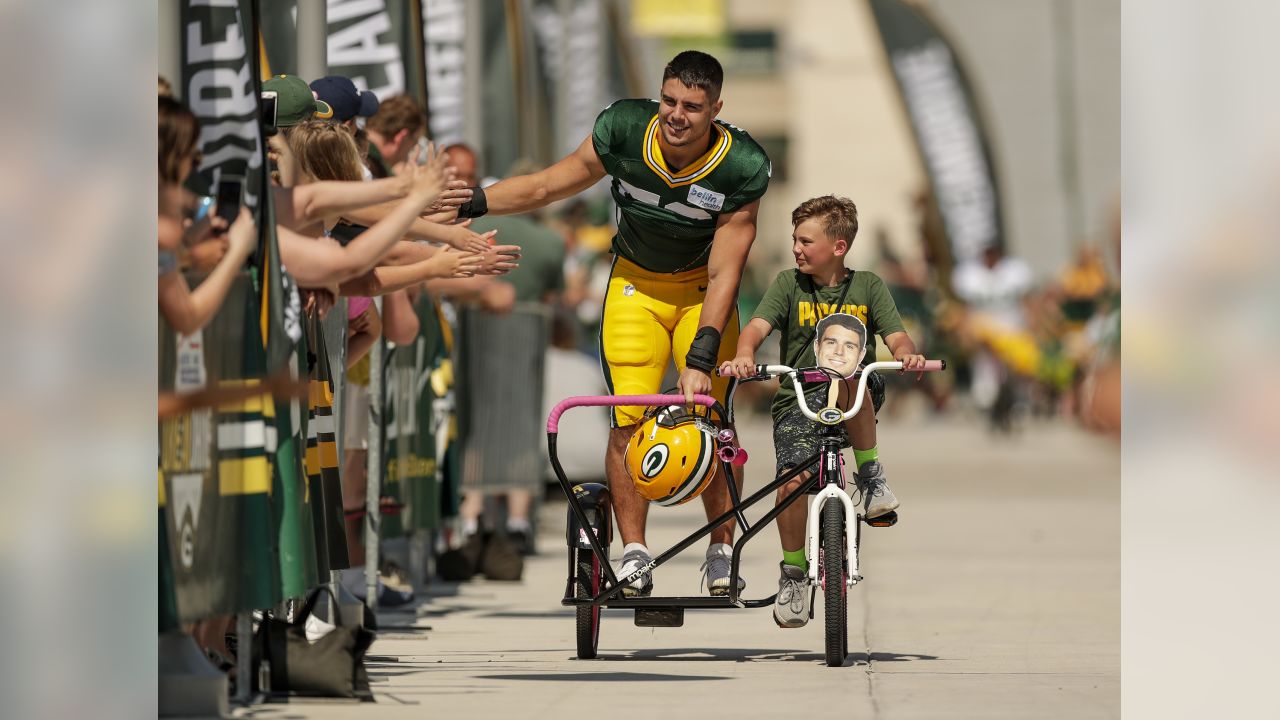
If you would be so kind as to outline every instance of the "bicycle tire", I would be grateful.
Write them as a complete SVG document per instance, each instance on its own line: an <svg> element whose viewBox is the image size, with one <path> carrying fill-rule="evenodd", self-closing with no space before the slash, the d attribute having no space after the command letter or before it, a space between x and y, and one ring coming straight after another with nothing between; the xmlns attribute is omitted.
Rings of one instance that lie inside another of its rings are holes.
<svg viewBox="0 0 1280 720"><path fill-rule="evenodd" d="M846 552L845 527L842 503L833 499L823 505L821 519L821 567L824 596L825 640L825 660L829 667L841 666L847 655L847 621Z"/></svg>
<svg viewBox="0 0 1280 720"><path fill-rule="evenodd" d="M577 605L576 610L576 638L577 658L582 659L594 659L597 655L601 614L601 605ZM580 599L592 597L598 594L603 584L603 572L598 560L591 549L576 548L575 553L575 597Z"/></svg>

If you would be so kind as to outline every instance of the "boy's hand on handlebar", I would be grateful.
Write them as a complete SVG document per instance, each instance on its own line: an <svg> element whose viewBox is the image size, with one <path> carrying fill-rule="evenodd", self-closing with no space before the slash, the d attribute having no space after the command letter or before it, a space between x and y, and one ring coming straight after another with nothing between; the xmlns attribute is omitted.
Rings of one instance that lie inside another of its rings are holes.
<svg viewBox="0 0 1280 720"><path fill-rule="evenodd" d="M904 365L899 372L903 373L914 370L922 372L924 371L926 359L923 355L915 353L904 352L895 358L896 361L900 362Z"/></svg>
<svg viewBox="0 0 1280 720"><path fill-rule="evenodd" d="M719 375L727 377L732 377L745 378L753 376L756 371L756 365L754 355L740 355L731 360L722 364L719 369Z"/></svg>
<svg viewBox="0 0 1280 720"><path fill-rule="evenodd" d="M681 373L677 382L677 389L684 394L687 405L692 405L695 394L710 394L712 387L712 382L709 374L700 370L686 367Z"/></svg>

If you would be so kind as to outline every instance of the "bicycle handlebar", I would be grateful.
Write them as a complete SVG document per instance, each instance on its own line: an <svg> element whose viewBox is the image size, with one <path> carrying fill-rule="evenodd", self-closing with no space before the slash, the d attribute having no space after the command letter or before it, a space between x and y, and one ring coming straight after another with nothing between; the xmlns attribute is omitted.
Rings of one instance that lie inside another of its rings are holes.
<svg viewBox="0 0 1280 720"><path fill-rule="evenodd" d="M556 405L549 415L547 422L547 433L558 433L558 422L561 415L570 408L585 406L637 406L682 405L686 403L684 394L652 394L650 395L590 396L576 396L567 398ZM713 397L703 394L695 394L693 404L704 407L711 407L717 402Z"/></svg>
<svg viewBox="0 0 1280 720"><path fill-rule="evenodd" d="M826 422L819 419L818 414L810 410L804 399L805 396L800 382L829 382L832 378L820 369L797 369L782 365L756 365L756 375L745 380L760 379L775 376L789 375L795 391L798 405L805 416L816 422ZM844 422L853 418L861 408L868 378L872 373L882 370L903 370L903 364L899 361L871 362L862 368L854 403L849 411L841 414L840 419L829 423ZM914 368L905 372L933 372L946 370L946 360L926 360L923 368Z"/></svg>

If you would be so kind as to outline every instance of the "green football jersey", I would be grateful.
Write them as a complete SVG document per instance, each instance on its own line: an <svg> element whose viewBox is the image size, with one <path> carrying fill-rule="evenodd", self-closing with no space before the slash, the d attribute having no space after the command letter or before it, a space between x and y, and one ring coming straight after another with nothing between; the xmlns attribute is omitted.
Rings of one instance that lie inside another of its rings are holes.
<svg viewBox="0 0 1280 720"><path fill-rule="evenodd" d="M894 333L905 331L893 297L882 279L871 271L852 271L843 283L829 287L818 287L810 276L793 269L780 272L768 289L753 314L753 318L760 318L768 322L772 329L781 333L779 362L794 367L813 367L816 363L813 342L818 321L833 313L846 313L858 317L868 329L863 367L876 359L876 334L884 338ZM780 383L771 409L775 422L796 405L794 388L788 379ZM806 395L821 383L803 385Z"/></svg>
<svg viewBox="0 0 1280 720"><path fill-rule="evenodd" d="M618 231L613 240L613 251L649 271L674 273L706 266L718 216L738 209L762 197L769 183L771 168L766 152L743 130L718 120L713 124L714 141L707 153L679 172L668 169L658 143L658 101L630 98L613 103L598 115L592 134L594 148L608 174L613 177L612 195L619 209Z"/></svg>

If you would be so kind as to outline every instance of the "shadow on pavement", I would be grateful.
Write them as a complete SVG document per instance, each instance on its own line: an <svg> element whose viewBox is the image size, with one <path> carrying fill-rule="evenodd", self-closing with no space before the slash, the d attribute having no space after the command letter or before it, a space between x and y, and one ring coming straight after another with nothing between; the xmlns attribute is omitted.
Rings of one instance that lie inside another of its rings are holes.
<svg viewBox="0 0 1280 720"><path fill-rule="evenodd" d="M720 662L758 662L781 661L817 662L825 661L824 653L804 650L730 648L663 648L632 651L624 654L600 654L597 659L605 661L650 660ZM893 662L933 660L938 658L930 655L903 653L874 652L869 655L865 653L849 653L844 666L867 665L871 662Z"/></svg>
<svg viewBox="0 0 1280 720"><path fill-rule="evenodd" d="M505 680L524 680L570 682L655 682L717 680L728 680L728 677L649 673L604 672L595 673L585 672L583 673L551 673L484 675L474 676L478 679Z"/></svg>

